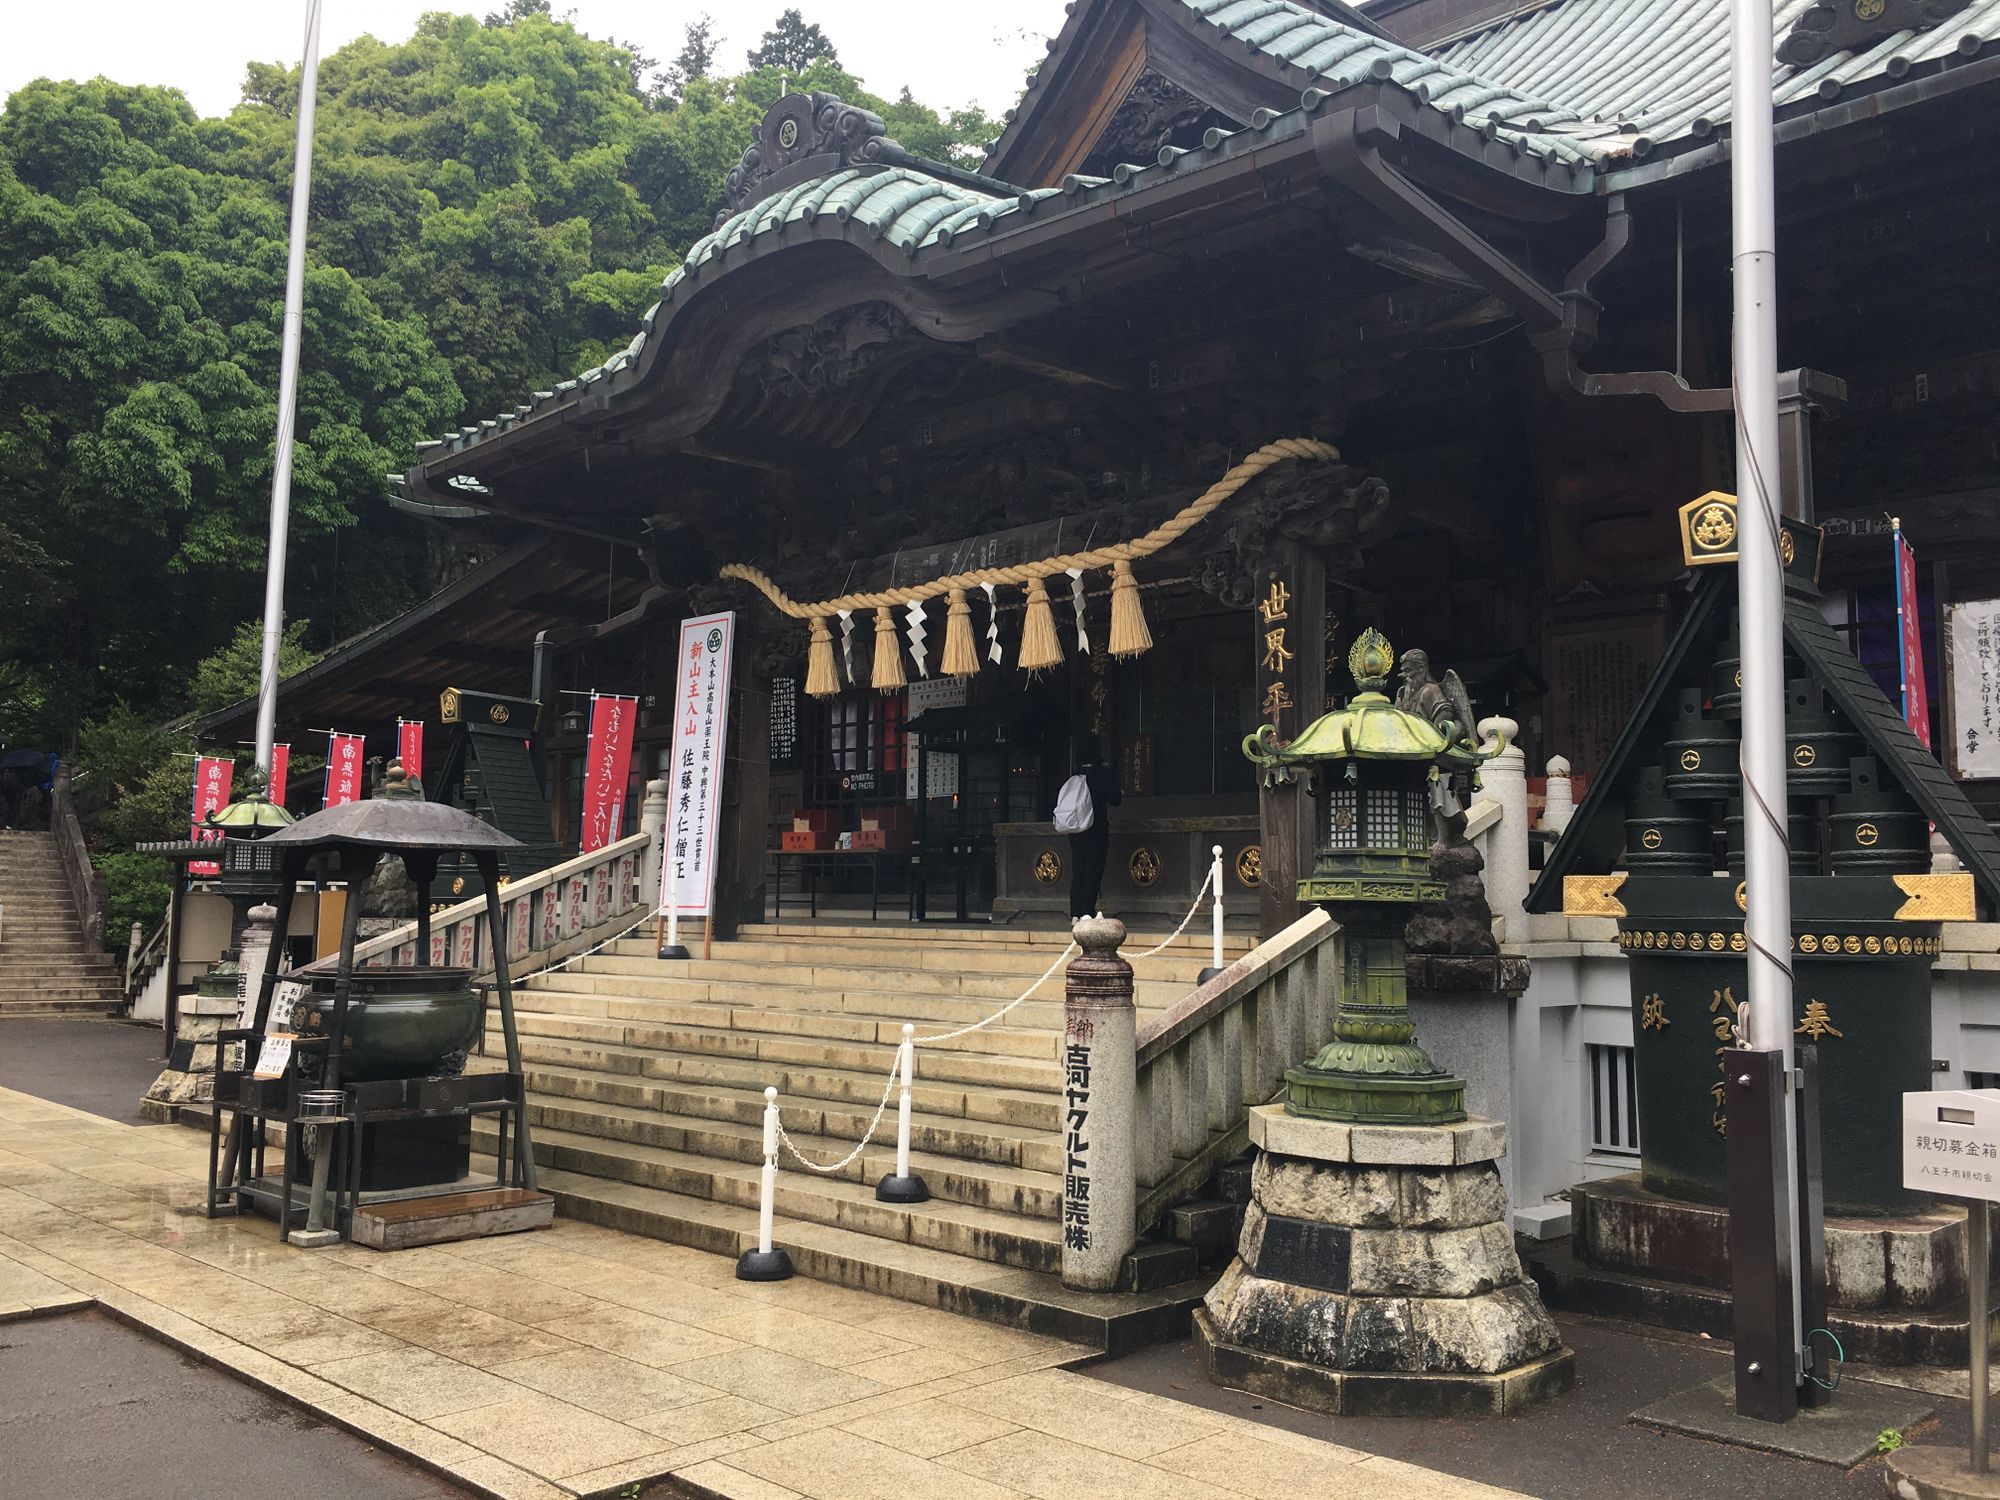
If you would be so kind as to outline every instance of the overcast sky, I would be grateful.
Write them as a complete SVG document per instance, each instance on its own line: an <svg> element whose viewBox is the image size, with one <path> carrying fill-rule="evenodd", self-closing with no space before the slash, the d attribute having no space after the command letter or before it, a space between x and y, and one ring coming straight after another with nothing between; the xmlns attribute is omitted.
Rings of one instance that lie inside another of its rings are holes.
<svg viewBox="0 0 2000 1500"><path fill-rule="evenodd" d="M102 74L121 82L178 86L202 114L224 114L235 102L249 60L297 64L302 54L305 0L196 0L192 5L140 0L0 0L0 100L37 76L82 79ZM805 19L819 23L837 48L841 62L879 95L893 97L906 83L920 100L939 108L976 102L995 115L1015 102L1027 71L1063 20L1063 0L799 0ZM630 41L663 62L676 55L686 22L705 11L716 17L724 42L718 66L733 72L783 7L781 0L556 0L587 34ZM323 51L329 53L364 31L388 42L406 38L425 11L444 9L482 14L500 7L501 0L454 5L424 0L323 0Z"/></svg>

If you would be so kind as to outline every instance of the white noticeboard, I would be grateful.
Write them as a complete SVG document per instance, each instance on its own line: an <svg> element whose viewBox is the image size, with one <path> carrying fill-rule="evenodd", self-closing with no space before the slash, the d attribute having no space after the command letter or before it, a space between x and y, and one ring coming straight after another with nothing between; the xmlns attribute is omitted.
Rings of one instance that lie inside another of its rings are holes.
<svg viewBox="0 0 2000 1500"><path fill-rule="evenodd" d="M735 615L722 613L683 620L675 664L673 740L669 775L670 799L662 862L661 911L671 906L681 917L712 915L718 858L722 783L725 765Z"/></svg>
<svg viewBox="0 0 2000 1500"><path fill-rule="evenodd" d="M1944 654L1948 767L1960 779L2000 778L2000 600L1980 600L1947 605Z"/></svg>
<svg viewBox="0 0 2000 1500"><path fill-rule="evenodd" d="M1904 1093L1902 1117L1903 1186L1916 1191L1950 1197L2000 1201L2000 1090L1941 1090Z"/></svg>

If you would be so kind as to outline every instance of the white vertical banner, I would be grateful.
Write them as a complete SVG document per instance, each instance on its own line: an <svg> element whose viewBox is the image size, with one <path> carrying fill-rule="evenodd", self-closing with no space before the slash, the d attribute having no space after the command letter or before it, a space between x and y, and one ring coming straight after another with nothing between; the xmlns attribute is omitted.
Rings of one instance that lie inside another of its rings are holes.
<svg viewBox="0 0 2000 1500"><path fill-rule="evenodd" d="M725 765L735 614L721 613L682 621L676 665L669 813L664 836L660 909L666 910L670 898L680 917L712 915L718 861L722 782Z"/></svg>
<svg viewBox="0 0 2000 1500"><path fill-rule="evenodd" d="M2000 600L1990 599L1949 604L1943 649L1950 769L1960 779L2000 778Z"/></svg>

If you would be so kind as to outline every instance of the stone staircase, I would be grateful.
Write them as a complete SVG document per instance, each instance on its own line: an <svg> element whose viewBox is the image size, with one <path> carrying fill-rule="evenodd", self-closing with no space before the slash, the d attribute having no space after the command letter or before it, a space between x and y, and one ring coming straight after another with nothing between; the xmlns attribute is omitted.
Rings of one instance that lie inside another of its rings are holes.
<svg viewBox="0 0 2000 1500"><path fill-rule="evenodd" d="M822 1165L840 1161L870 1129L906 1021L919 1036L912 1104L912 1170L927 1181L932 1201L912 1206L877 1203L873 1184L894 1169L894 1099L869 1145L839 1173L823 1177L781 1157L775 1236L801 1274L1115 1348L1159 1336L1197 1293L1164 1286L1195 1275L1195 1256L1182 1246L1142 1247L1134 1267L1137 1296L1073 1294L1060 1287L1062 969L994 1026L928 1046L920 1039L980 1021L1020 994L1061 955L1067 935L986 928L894 928L801 923L750 927L707 960L659 961L649 934L525 983L515 997L540 1180L564 1214L733 1256L755 1241L764 1087L779 1088L782 1124L797 1150ZM1192 937L1135 966L1140 1023L1190 993L1209 953ZM501 1066L504 1045L496 1013L489 1017L484 1066ZM1238 937L1225 950L1232 961L1251 946ZM1135 935L1126 950L1140 952L1158 940Z"/></svg>
<svg viewBox="0 0 2000 1500"><path fill-rule="evenodd" d="M0 833L0 1018L19 1016L100 1015L116 1009L122 1001L121 975L115 959L105 952L88 952L58 861L53 835L43 832Z"/></svg>

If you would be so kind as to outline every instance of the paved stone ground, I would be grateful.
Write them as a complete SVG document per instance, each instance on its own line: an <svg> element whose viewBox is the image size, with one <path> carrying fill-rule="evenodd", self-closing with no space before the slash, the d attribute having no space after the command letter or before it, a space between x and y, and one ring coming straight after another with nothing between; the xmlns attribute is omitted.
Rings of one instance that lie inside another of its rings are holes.
<svg viewBox="0 0 2000 1500"><path fill-rule="evenodd" d="M0 1088L0 1321L94 1303L175 1346L482 1494L529 1500L612 1494L668 1476L682 1492L749 1500L1012 1500L1377 1500L1502 1500L1512 1492L1065 1370L1090 1350L881 1297L806 1281L739 1284L729 1260L574 1222L524 1235L382 1255L356 1246L307 1252L282 1245L266 1220L209 1220L195 1212L206 1167L206 1136L173 1128L135 1128Z"/></svg>
<svg viewBox="0 0 2000 1500"><path fill-rule="evenodd" d="M5 1455L4 1491L11 1496L104 1500L156 1500L162 1496L224 1491L241 1495L311 1496L318 1500L444 1500L467 1493L391 1457L342 1431L95 1312L0 1324L0 1453Z"/></svg>
<svg viewBox="0 0 2000 1500"><path fill-rule="evenodd" d="M160 1029L101 1019L18 1017L0 1019L0 1088L15 1089L114 1120L145 1124L138 1112L138 1102L164 1066Z"/></svg>
<svg viewBox="0 0 2000 1500"><path fill-rule="evenodd" d="M1091 1367L1090 1375L1127 1389L1150 1392L1382 1455L1557 1500L1600 1500L1612 1493L1624 1500L1686 1500L1692 1496L1739 1494L1799 1500L1842 1500L1884 1494L1883 1463L1877 1458L1848 1471L1629 1423L1628 1414L1662 1397L1730 1372L1728 1345L1679 1335L1648 1336L1602 1320L1557 1318L1566 1343L1577 1352L1578 1386L1570 1395L1516 1417L1433 1420L1322 1417L1211 1386L1191 1340L1163 1345ZM1969 1440L1969 1405L1963 1400L1931 1395L1940 1415L1918 1431L1920 1442L1963 1447Z"/></svg>

